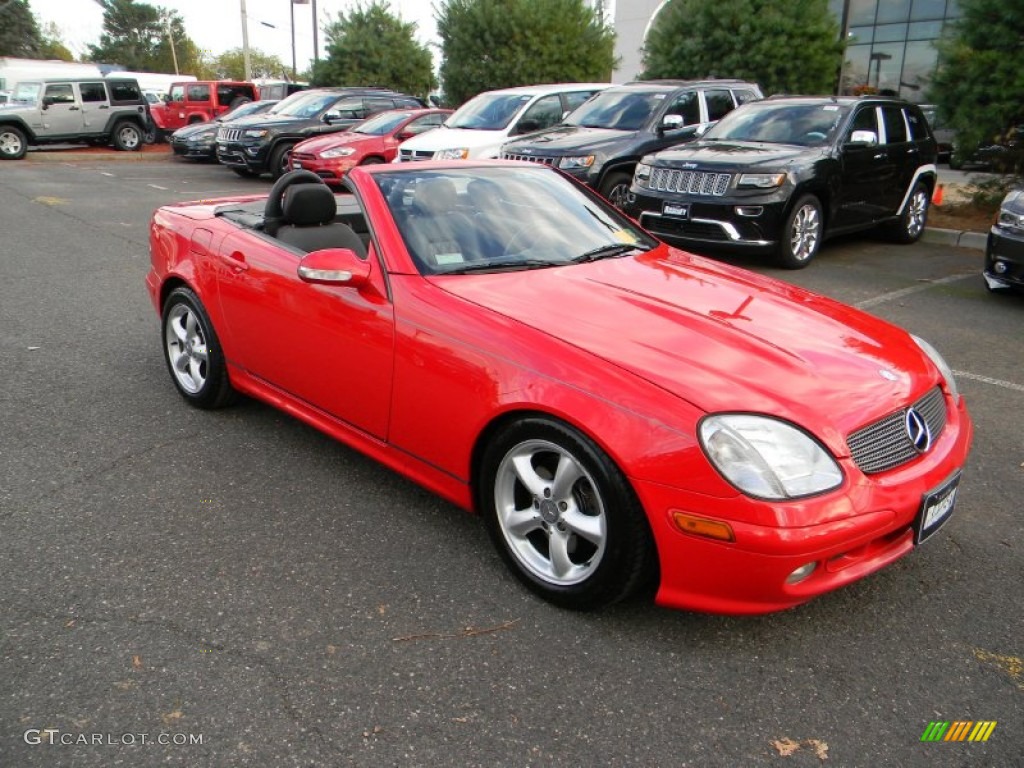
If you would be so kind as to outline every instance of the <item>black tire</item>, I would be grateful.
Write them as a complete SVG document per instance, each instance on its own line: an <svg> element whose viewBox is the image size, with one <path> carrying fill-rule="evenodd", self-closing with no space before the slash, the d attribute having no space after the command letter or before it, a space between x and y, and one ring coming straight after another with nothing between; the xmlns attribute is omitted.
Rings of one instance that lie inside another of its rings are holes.
<svg viewBox="0 0 1024 768"><path fill-rule="evenodd" d="M632 177L629 173L620 171L609 173L602 182L599 191L601 195L618 208L623 208L626 202L626 197L631 185Z"/></svg>
<svg viewBox="0 0 1024 768"><path fill-rule="evenodd" d="M274 180L278 179L283 174L289 170L287 162L288 154L292 148L292 144L281 144L272 151L270 158L270 169L271 175Z"/></svg>
<svg viewBox="0 0 1024 768"><path fill-rule="evenodd" d="M816 196L807 194L800 197L792 207L781 232L777 255L778 264L787 269L801 269L810 264L820 248L824 232L824 223L821 204Z"/></svg>
<svg viewBox="0 0 1024 768"><path fill-rule="evenodd" d="M252 178L258 175L258 174L250 170L249 168L241 166L230 166L231 170L239 176L245 178Z"/></svg>
<svg viewBox="0 0 1024 768"><path fill-rule="evenodd" d="M23 131L15 125L2 125L0 128L0 159L5 160L15 160L22 159L25 155L27 151L27 140Z"/></svg>
<svg viewBox="0 0 1024 768"><path fill-rule="evenodd" d="M384 159L376 156L370 156L363 160L360 164L363 165L371 165L382 164L385 162Z"/></svg>
<svg viewBox="0 0 1024 768"><path fill-rule="evenodd" d="M963 159L959 157L954 153L949 156L949 166L951 170L958 170L962 169L964 164Z"/></svg>
<svg viewBox="0 0 1024 768"><path fill-rule="evenodd" d="M122 120L115 125L112 135L112 141L116 149L123 151L140 151L143 144L143 131L136 123L126 120Z"/></svg>
<svg viewBox="0 0 1024 768"><path fill-rule="evenodd" d="M143 144L151 145L157 142L157 129L152 125L147 125L143 134Z"/></svg>
<svg viewBox="0 0 1024 768"><path fill-rule="evenodd" d="M904 209L896 220L889 222L885 225L885 231L894 242L905 244L911 244L917 242L922 235L926 225L930 201L930 196L927 188L922 183L917 183L913 188Z"/></svg>
<svg viewBox="0 0 1024 768"><path fill-rule="evenodd" d="M496 434L483 455L477 488L479 508L491 538L504 562L527 587L555 605L578 610L598 609L626 598L654 582L657 572L655 547L647 518L631 486L616 465L593 441L574 428L553 419L537 416L510 423ZM520 474L523 456L528 456L532 479L544 487L543 495L530 493ZM561 466L573 471L561 474L566 485L560 489L555 467Z"/></svg>
<svg viewBox="0 0 1024 768"><path fill-rule="evenodd" d="M164 359L173 383L183 398L193 406L204 409L216 409L230 404L238 397L228 378L226 362L215 331L202 303L191 289L182 286L173 290L165 301L162 314L161 335Z"/></svg>

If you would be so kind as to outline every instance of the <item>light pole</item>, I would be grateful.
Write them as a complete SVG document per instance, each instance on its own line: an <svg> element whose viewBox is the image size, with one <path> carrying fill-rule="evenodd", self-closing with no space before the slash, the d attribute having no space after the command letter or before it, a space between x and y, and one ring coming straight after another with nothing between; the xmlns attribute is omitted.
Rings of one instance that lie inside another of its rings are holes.
<svg viewBox="0 0 1024 768"><path fill-rule="evenodd" d="M244 70L244 79L251 82L251 61L247 27L247 16L245 0L240 0L241 17L243 48Z"/></svg>
<svg viewBox="0 0 1024 768"><path fill-rule="evenodd" d="M169 41L172 54L172 58L176 76L180 74L173 37L173 33L171 23L171 19L168 14L165 18L168 39Z"/></svg>

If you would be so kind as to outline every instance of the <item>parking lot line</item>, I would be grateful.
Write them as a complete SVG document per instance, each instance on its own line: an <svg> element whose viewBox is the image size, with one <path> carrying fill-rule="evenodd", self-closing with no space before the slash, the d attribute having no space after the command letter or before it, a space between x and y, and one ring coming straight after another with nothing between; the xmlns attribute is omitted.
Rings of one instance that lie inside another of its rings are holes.
<svg viewBox="0 0 1024 768"><path fill-rule="evenodd" d="M958 378L962 378L1008 389L1020 392L1024 392L1024 384L1020 384L990 377L959 370L953 370L954 375Z"/></svg>
<svg viewBox="0 0 1024 768"><path fill-rule="evenodd" d="M860 309L866 309L926 290L933 286L950 283L969 278L977 277L977 270L969 273L962 273L934 280L923 281L921 284L890 292L858 302L854 306Z"/></svg>

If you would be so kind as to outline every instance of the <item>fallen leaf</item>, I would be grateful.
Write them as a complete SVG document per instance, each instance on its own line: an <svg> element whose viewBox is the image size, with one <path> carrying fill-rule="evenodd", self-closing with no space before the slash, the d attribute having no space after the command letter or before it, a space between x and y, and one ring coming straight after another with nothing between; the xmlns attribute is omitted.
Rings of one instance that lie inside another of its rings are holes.
<svg viewBox="0 0 1024 768"><path fill-rule="evenodd" d="M978 661L991 664L999 668L1007 674L1016 684L1019 689L1024 690L1024 659L1014 656L997 654L981 649L973 649L974 655Z"/></svg>
<svg viewBox="0 0 1024 768"><path fill-rule="evenodd" d="M787 737L782 738L771 742L772 744L781 756L790 756L800 748L800 744Z"/></svg>
<svg viewBox="0 0 1024 768"><path fill-rule="evenodd" d="M826 760L828 757L828 750L829 748L826 742L815 739L807 739L804 743L813 749L817 757L821 760Z"/></svg>
<svg viewBox="0 0 1024 768"><path fill-rule="evenodd" d="M76 621L75 619L71 619L64 624L65 628L73 628L75 625Z"/></svg>
<svg viewBox="0 0 1024 768"><path fill-rule="evenodd" d="M132 665L135 670L140 670L143 668L143 664L142 659L140 655L132 655Z"/></svg>
<svg viewBox="0 0 1024 768"><path fill-rule="evenodd" d="M162 715L161 718L163 720L164 724L170 726L185 717L179 708L169 713Z"/></svg>
<svg viewBox="0 0 1024 768"><path fill-rule="evenodd" d="M127 691L132 689L136 687L136 683L132 681L119 681L114 683L114 687L122 691Z"/></svg>
<svg viewBox="0 0 1024 768"><path fill-rule="evenodd" d="M330 645L327 645L327 653L330 655L334 655L337 651L338 650L337 646L332 645L328 644Z"/></svg>

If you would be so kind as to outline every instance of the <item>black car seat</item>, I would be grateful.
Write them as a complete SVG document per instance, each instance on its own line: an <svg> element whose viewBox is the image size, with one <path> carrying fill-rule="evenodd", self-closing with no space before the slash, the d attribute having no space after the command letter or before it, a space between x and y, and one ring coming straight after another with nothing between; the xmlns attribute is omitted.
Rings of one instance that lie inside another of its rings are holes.
<svg viewBox="0 0 1024 768"><path fill-rule="evenodd" d="M336 199L330 188L321 183L294 184L287 188L282 205L282 222L276 231L276 237L283 242L301 251L308 252L329 248L348 248L361 257L366 257L366 248L361 238L346 223L334 221L337 211Z"/></svg>

